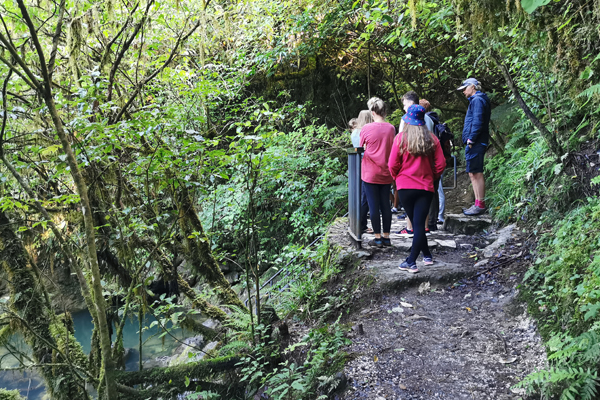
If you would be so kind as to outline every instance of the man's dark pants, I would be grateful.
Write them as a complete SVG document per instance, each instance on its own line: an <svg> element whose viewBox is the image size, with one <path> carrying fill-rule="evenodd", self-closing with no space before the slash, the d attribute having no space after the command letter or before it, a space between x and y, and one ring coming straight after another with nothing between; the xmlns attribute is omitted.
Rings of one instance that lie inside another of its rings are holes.
<svg viewBox="0 0 600 400"><path fill-rule="evenodd" d="M360 223L362 233L368 229L367 221L368 220L367 215L369 208L366 193L364 186L364 182L361 181L361 198Z"/></svg>

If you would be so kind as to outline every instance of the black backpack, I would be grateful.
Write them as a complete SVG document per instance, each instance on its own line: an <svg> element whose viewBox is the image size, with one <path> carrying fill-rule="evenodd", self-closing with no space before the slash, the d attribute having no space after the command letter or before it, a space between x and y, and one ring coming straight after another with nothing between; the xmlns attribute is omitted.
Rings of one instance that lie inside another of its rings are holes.
<svg viewBox="0 0 600 400"><path fill-rule="evenodd" d="M451 156L452 146L451 144L454 139L454 136L447 124L440 122L439 117L436 112L429 112L425 114L430 117L434 124L433 132L439 140L445 155L447 157Z"/></svg>

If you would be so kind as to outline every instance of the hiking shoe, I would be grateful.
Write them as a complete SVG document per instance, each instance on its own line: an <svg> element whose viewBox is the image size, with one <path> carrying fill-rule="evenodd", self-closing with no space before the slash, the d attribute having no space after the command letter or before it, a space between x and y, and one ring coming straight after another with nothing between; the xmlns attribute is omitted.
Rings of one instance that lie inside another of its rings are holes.
<svg viewBox="0 0 600 400"><path fill-rule="evenodd" d="M418 273L419 271L417 267L416 263L410 264L406 261L404 261L398 268L402 271L406 271L412 273Z"/></svg>
<svg viewBox="0 0 600 400"><path fill-rule="evenodd" d="M391 210L392 213L394 214L399 212L399 211L396 207L392 207Z"/></svg>
<svg viewBox="0 0 600 400"><path fill-rule="evenodd" d="M425 231L426 236L430 236L431 234L431 232L429 228L426 228Z"/></svg>
<svg viewBox="0 0 600 400"><path fill-rule="evenodd" d="M402 220L406 219L407 216L406 213L404 213L399 215L398 214L397 219Z"/></svg>
<svg viewBox="0 0 600 400"><path fill-rule="evenodd" d="M432 257L423 257L423 261L424 265L433 265L434 262L433 261Z"/></svg>
<svg viewBox="0 0 600 400"><path fill-rule="evenodd" d="M368 243L369 246L381 248L383 247L383 242L381 238L377 238L370 240Z"/></svg>
<svg viewBox="0 0 600 400"><path fill-rule="evenodd" d="M484 208L479 207L475 205L474 205L469 208L470 209L463 210L463 213L468 216L475 216L480 215L486 212L486 209Z"/></svg>
<svg viewBox="0 0 600 400"><path fill-rule="evenodd" d="M392 246L391 241L391 239L389 238L382 237L382 242L383 246L387 247L391 247Z"/></svg>
<svg viewBox="0 0 600 400"><path fill-rule="evenodd" d="M372 229L370 228L365 228L367 229L363 229L362 232L364 234L372 234L374 233Z"/></svg>
<svg viewBox="0 0 600 400"><path fill-rule="evenodd" d="M414 232L413 230L409 230L405 228L400 231L397 232L399 235L404 237L411 238L414 236Z"/></svg>
<svg viewBox="0 0 600 400"><path fill-rule="evenodd" d="M435 225L430 225L428 228L429 231L434 232L432 231L437 231L438 229L437 224Z"/></svg>

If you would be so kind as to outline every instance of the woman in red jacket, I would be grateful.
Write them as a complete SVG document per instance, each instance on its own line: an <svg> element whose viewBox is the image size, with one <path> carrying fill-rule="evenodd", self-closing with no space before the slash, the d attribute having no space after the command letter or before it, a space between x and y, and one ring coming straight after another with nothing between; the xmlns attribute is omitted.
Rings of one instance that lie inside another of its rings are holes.
<svg viewBox="0 0 600 400"><path fill-rule="evenodd" d="M404 130L397 135L394 141L388 163L389 170L396 183L399 195L408 217L413 222L414 234L411 252L408 258L400 265L399 269L414 273L419 272L415 261L422 251L424 264L429 265L433 264L432 256L428 246L425 230L425 224L434 191L434 181L440 177L446 166L445 158L439 141L432 132L427 129L424 118L426 109L419 105L413 105L408 108L407 113L403 116Z"/></svg>

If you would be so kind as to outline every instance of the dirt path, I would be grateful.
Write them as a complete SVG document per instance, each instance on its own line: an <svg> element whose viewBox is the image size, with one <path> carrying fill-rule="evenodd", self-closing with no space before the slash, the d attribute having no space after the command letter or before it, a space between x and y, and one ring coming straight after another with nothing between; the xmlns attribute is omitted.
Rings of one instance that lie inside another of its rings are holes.
<svg viewBox="0 0 600 400"><path fill-rule="evenodd" d="M397 265L408 255L405 240L393 239L394 249L368 249L353 251L341 230L332 229L329 239L345 247L349 253L361 258L361 265L353 274L372 276L373 285L363 288L357 296L352 319L353 330L350 335L353 343L348 350L355 358L346 364L345 373L348 378L348 388L341 399L352 399L478 399L524 399L524 390L512 388L527 374L545 365L545 353L534 323L527 314L524 305L517 300L518 287L527 268L529 256L519 234L512 234L506 244L496 249L486 261L480 262L485 247L494 248L495 234L475 235L451 235L443 231L429 238L430 243L438 242L433 252L436 265L429 267L418 262L421 273L414 275L398 270ZM392 231L404 223L396 220Z"/></svg>

